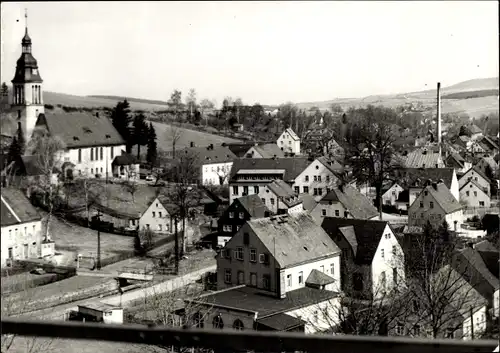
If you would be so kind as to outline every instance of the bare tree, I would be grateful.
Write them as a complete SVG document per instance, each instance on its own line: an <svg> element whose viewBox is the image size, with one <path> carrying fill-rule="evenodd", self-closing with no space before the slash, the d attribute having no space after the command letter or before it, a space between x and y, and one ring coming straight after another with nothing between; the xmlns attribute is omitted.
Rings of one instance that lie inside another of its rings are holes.
<svg viewBox="0 0 500 353"><path fill-rule="evenodd" d="M166 133L166 139L168 142L169 140L172 145L172 158L175 159L176 157L176 147L179 140L182 136L183 135L183 131L178 127L173 125L169 125L169 129Z"/></svg>
<svg viewBox="0 0 500 353"><path fill-rule="evenodd" d="M186 97L186 104L188 107L190 112L190 116L192 116L193 112L193 109L197 108L196 107L196 90L193 88L192 87L189 91L187 96Z"/></svg>
<svg viewBox="0 0 500 353"><path fill-rule="evenodd" d="M58 173L57 170L62 166L62 157L65 146L64 142L57 136L52 136L39 132L33 136L29 146L29 150L35 153L34 156L35 164L41 174L32 184L30 189L38 192L44 195L44 204L48 211L45 230L44 241L50 241L50 221L59 196L59 191L60 183L55 182L53 179L54 174Z"/></svg>
<svg viewBox="0 0 500 353"><path fill-rule="evenodd" d="M202 111L202 115L205 115L205 110L214 108L215 104L208 99L203 99L200 104L200 106ZM208 125L208 116L205 116L206 121L206 125Z"/></svg>

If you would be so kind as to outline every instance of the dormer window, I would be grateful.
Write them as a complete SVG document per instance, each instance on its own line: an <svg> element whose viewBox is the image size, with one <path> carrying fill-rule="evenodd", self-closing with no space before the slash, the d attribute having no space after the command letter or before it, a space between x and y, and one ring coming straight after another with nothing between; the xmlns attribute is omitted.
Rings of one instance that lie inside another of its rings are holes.
<svg viewBox="0 0 500 353"><path fill-rule="evenodd" d="M77 136L73 136L73 140L75 141L79 141L79 138Z"/></svg>
<svg viewBox="0 0 500 353"><path fill-rule="evenodd" d="M91 129L87 127L82 127L82 128L85 134L86 133L92 133Z"/></svg>
<svg viewBox="0 0 500 353"><path fill-rule="evenodd" d="M112 137L108 134L106 134L105 136L106 138L110 138Z"/></svg>

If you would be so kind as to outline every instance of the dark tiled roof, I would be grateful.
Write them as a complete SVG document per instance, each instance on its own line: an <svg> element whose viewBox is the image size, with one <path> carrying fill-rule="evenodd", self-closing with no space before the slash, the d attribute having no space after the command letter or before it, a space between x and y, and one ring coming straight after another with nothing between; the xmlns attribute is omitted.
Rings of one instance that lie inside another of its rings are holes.
<svg viewBox="0 0 500 353"><path fill-rule="evenodd" d="M472 124L468 126L467 125L467 129L470 133L475 134L482 133L482 131L477 125L473 124Z"/></svg>
<svg viewBox="0 0 500 353"><path fill-rule="evenodd" d="M1 193L2 202L1 207L1 227L5 226L40 220L41 220L41 216L20 190L12 188L2 188Z"/></svg>
<svg viewBox="0 0 500 353"><path fill-rule="evenodd" d="M473 167L466 171L462 177L461 179L465 177L465 175L471 171L471 170L481 176L486 182L491 183L491 181L480 169L475 166L473 166Z"/></svg>
<svg viewBox="0 0 500 353"><path fill-rule="evenodd" d="M304 210L308 211L312 211L317 204L317 203L313 196L307 193L301 193L303 194L299 194L299 199L303 202L303 206Z"/></svg>
<svg viewBox="0 0 500 353"><path fill-rule="evenodd" d="M300 319L283 313L280 313L275 315L269 316L262 319L257 319L258 329L260 330L261 326L266 329L274 330L279 331L286 331L306 324L306 322Z"/></svg>
<svg viewBox="0 0 500 353"><path fill-rule="evenodd" d="M451 193L451 192L448 188L444 183L436 183L433 185L428 185L424 187L422 191L426 190L433 196L435 200L443 210L445 214L449 214L459 210L463 208L463 207L456 199Z"/></svg>
<svg viewBox="0 0 500 353"><path fill-rule="evenodd" d="M455 164L462 168L464 167L464 163L465 161L462 156L461 156L457 153L451 153L446 160L446 165L449 166L453 167L454 165L452 164Z"/></svg>
<svg viewBox="0 0 500 353"><path fill-rule="evenodd" d="M338 254L340 250L323 229L315 223L312 217L304 212L299 214L286 216L276 216L268 218L254 219L247 222L254 232L274 257L281 268L285 268L294 265L311 261L323 257Z"/></svg>
<svg viewBox="0 0 500 353"><path fill-rule="evenodd" d="M254 143L226 143L222 145L225 146L229 148L238 158L244 157L246 153L250 148L254 146Z"/></svg>
<svg viewBox="0 0 500 353"><path fill-rule="evenodd" d="M500 250L497 248L496 248L494 244L487 240L483 240L475 244L474 245L474 249L475 249L480 252L499 252ZM497 215L496 215L494 216L499 216Z"/></svg>
<svg viewBox="0 0 500 353"><path fill-rule="evenodd" d="M122 154L118 156L116 156L112 162L113 165L124 166L128 165L139 164L139 162L136 157L128 153L124 152L122 152Z"/></svg>
<svg viewBox="0 0 500 353"><path fill-rule="evenodd" d="M405 158L404 164L406 168L436 167L436 164L442 164L441 158L440 154L433 151L429 149L420 149L409 153Z"/></svg>
<svg viewBox="0 0 500 353"><path fill-rule="evenodd" d="M133 198L131 194L120 184L108 184L107 187L110 193L103 192L99 189L93 191L94 193L98 193L96 203L94 206L99 209L104 213L111 215L118 218L140 218L143 214L157 197L157 190L151 186L139 184ZM164 202L162 204L168 203L168 199Z"/></svg>
<svg viewBox="0 0 500 353"><path fill-rule="evenodd" d="M257 169L261 170L280 169L285 169L284 181L294 181L297 176L304 171L311 162L308 158L300 157L293 157L291 158L263 158L253 159L245 158L235 159L231 171L229 180L231 181L239 170L244 169L254 170Z"/></svg>
<svg viewBox="0 0 500 353"><path fill-rule="evenodd" d="M252 147L261 155L262 158L271 158L275 157L282 158L285 156L283 152L278 145L274 144L264 144L260 145L257 145Z"/></svg>
<svg viewBox="0 0 500 353"><path fill-rule="evenodd" d="M270 316L274 314L283 313L303 307L312 305L338 297L339 294L335 292L305 287L292 291L286 292L286 298L277 298L273 293L265 292L255 288L243 286L239 286L234 288L213 293L203 297L201 301L209 305L242 309L258 313L258 317Z"/></svg>
<svg viewBox="0 0 500 353"><path fill-rule="evenodd" d="M208 147L188 147L181 150L185 153L190 153L195 156L196 156L198 165L201 165L217 163L223 163L232 161L238 157L227 147L219 146L210 146Z"/></svg>
<svg viewBox="0 0 500 353"><path fill-rule="evenodd" d="M353 218L364 219L372 218L378 215L378 212L369 199L354 188L346 184L341 191L339 187L334 188L320 200L320 203L329 202L339 202L349 211Z"/></svg>
<svg viewBox="0 0 500 353"><path fill-rule="evenodd" d="M266 186L277 196L281 199L279 200L284 203L288 207L292 207L302 202L295 193L291 186L282 180L276 180Z"/></svg>
<svg viewBox="0 0 500 353"><path fill-rule="evenodd" d="M465 188L468 187L469 182L470 183L477 187L480 190L484 192L483 189L484 188L475 181L476 180L471 179L465 183L459 190L460 191Z"/></svg>
<svg viewBox="0 0 500 353"><path fill-rule="evenodd" d="M288 128L284 131L285 134L285 132L289 134L293 140L297 141L300 140L300 139L297 134L292 130L294 129Z"/></svg>
<svg viewBox="0 0 500 353"><path fill-rule="evenodd" d="M327 285L335 282L335 280L331 277L324 273L316 269L313 269L307 278L305 283L307 284L320 286L325 285Z"/></svg>
<svg viewBox="0 0 500 353"><path fill-rule="evenodd" d="M124 145L125 141L115 128L109 118L104 116L98 117L94 115L82 113L74 113L54 114L50 113L48 114L40 114L37 121L37 125L43 125L47 126L48 130L51 135L58 136L63 140L67 148L74 148L98 146Z"/></svg>
<svg viewBox="0 0 500 353"><path fill-rule="evenodd" d="M333 173L338 173L342 172L344 168L343 167L339 162L334 159L323 156L316 159L324 165L327 169Z"/></svg>
<svg viewBox="0 0 500 353"><path fill-rule="evenodd" d="M487 136L483 136L479 143L481 143L485 144L490 149L497 149L498 151L499 147L498 144L492 139L491 138Z"/></svg>
<svg viewBox="0 0 500 353"><path fill-rule="evenodd" d="M356 263L369 265L371 264L376 251L388 222L384 221L367 220L331 217L324 217L322 224L322 227L332 239L336 239L338 235L344 235L352 233L348 228L343 228L352 226L354 230L355 239L346 239L350 242L351 246L354 241L357 245L356 249L353 249Z"/></svg>
<svg viewBox="0 0 500 353"><path fill-rule="evenodd" d="M402 171L402 174L408 178L409 182L409 186L417 186L417 179L421 180L420 181L420 186L424 185L427 180L431 180L436 182L442 179L445 185L449 188L451 188L454 172L454 168L424 168L426 169L418 168L409 168Z"/></svg>
<svg viewBox="0 0 500 353"><path fill-rule="evenodd" d="M249 195L237 198L234 202L238 202L249 214L253 218L260 218L265 217L267 211L270 215L272 213L266 206L262 201L257 194Z"/></svg>
<svg viewBox="0 0 500 353"><path fill-rule="evenodd" d="M481 159L494 171L498 166L497 162L495 161L493 157L489 156L487 157L482 157Z"/></svg>

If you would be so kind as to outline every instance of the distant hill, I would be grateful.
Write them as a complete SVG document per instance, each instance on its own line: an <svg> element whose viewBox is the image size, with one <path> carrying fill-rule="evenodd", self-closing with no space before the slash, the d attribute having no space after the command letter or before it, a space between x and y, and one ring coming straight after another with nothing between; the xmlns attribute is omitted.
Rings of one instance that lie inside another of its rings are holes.
<svg viewBox="0 0 500 353"><path fill-rule="evenodd" d="M498 112L499 106L498 94L499 84L499 77L491 78L475 79L461 82L441 89L442 99L442 113L465 113L472 117L479 117L484 114L488 114L494 112ZM321 110L328 110L332 104L337 104L346 109L352 106L357 107L365 106L369 104L393 107L404 105L415 104L421 103L424 109L428 109L431 111L436 109L436 89L422 91L387 95L374 95L361 98L342 98L325 101L300 103L297 104L298 108L307 110L313 107L317 107Z"/></svg>
<svg viewBox="0 0 500 353"><path fill-rule="evenodd" d="M115 96L97 95L91 95L86 97L105 99L108 100L121 101L125 100L125 99L130 102L142 103L158 105L168 105L168 103L164 101L156 100L151 100L138 98L126 97Z"/></svg>

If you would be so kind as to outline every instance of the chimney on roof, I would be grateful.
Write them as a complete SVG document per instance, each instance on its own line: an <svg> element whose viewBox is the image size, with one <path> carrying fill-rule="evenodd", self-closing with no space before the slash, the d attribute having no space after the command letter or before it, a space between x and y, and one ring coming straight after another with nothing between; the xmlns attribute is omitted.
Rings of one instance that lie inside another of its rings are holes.
<svg viewBox="0 0 500 353"><path fill-rule="evenodd" d="M427 154L427 150L425 148L422 152L423 155L426 155Z"/></svg>
<svg viewBox="0 0 500 353"><path fill-rule="evenodd" d="M433 182L432 185L433 189L437 191L437 183Z"/></svg>
<svg viewBox="0 0 500 353"><path fill-rule="evenodd" d="M192 140L190 143L190 147L195 147L195 144Z"/></svg>
<svg viewBox="0 0 500 353"><path fill-rule="evenodd" d="M214 149L214 145L212 144L210 144L209 147L210 150L213 150Z"/></svg>
<svg viewBox="0 0 500 353"><path fill-rule="evenodd" d="M99 112L96 112L95 115L98 119L99 117Z"/></svg>
<svg viewBox="0 0 500 353"><path fill-rule="evenodd" d="M439 179L438 183L440 184L445 182L444 181L443 179Z"/></svg>

